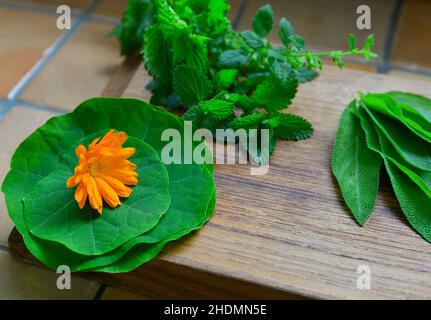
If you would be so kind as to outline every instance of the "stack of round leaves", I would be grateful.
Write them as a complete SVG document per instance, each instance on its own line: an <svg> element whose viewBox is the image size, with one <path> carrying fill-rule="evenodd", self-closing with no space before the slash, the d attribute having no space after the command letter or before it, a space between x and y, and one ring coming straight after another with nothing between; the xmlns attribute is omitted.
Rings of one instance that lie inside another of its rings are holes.
<svg viewBox="0 0 431 320"><path fill-rule="evenodd" d="M37 130L20 145L12 158L11 169L2 186L9 213L30 252L50 269L65 264L75 271L128 272L155 257L166 244L202 227L214 212L216 199L212 165L195 163L185 164L164 164L161 159L162 150L168 142L162 142L162 132L166 129L177 129L183 139L193 139L184 135L184 124L181 119L163 110L135 99L95 98L82 103L74 112L53 118ZM87 146L96 138L104 135L111 129L125 132L128 137L125 147L135 148L136 152L130 159L136 166L139 179L130 197L121 200L121 205L116 208L105 206L101 215L88 204L81 210L74 198L75 190L66 188L66 182L73 174L78 161L74 150L81 144ZM196 147L198 143L193 143L192 149Z"/></svg>
<svg viewBox="0 0 431 320"><path fill-rule="evenodd" d="M333 154L332 170L339 183L344 199L358 222L363 225L370 215L374 207L378 192L380 171L383 163L390 178L393 188L402 210L410 224L426 241L431 242L431 100L415 94L400 92L389 92L385 94L370 94L362 96L360 100L353 101L345 111L342 116Z"/></svg>

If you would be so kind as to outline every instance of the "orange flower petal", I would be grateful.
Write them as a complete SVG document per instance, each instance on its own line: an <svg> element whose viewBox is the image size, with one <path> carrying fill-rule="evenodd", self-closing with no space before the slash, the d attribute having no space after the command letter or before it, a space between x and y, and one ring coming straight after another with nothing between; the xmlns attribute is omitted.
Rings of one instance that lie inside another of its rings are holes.
<svg viewBox="0 0 431 320"><path fill-rule="evenodd" d="M87 150L84 145L80 145L76 148L75 152L78 158L78 164L75 168L74 175L67 180L66 185L69 189L78 186L75 192L75 199L78 203L81 210L85 205L86 201L88 200L92 208L97 210L101 214L103 210L103 203L105 202L111 207L116 207L121 204L119 197L129 197L133 191L129 186L138 184L138 175L135 171L137 166L128 160L136 151L134 148L127 147L123 149L122 145L126 142L128 138L125 132L116 132L112 129L102 137L98 137L91 142Z"/></svg>
<svg viewBox="0 0 431 320"><path fill-rule="evenodd" d="M100 191L105 202L112 208L114 208L121 204L121 203L117 194L103 179L99 178L95 178L96 183Z"/></svg>

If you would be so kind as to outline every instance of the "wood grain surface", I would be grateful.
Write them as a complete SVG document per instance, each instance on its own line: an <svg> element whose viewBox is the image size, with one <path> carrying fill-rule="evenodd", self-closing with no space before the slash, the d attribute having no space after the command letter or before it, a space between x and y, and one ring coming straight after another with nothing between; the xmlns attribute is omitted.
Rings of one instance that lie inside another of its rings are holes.
<svg viewBox="0 0 431 320"><path fill-rule="evenodd" d="M329 65L318 79L301 87L289 111L307 117L314 125L315 133L311 140L299 142L280 141L270 164L269 173L263 176L250 176L250 165L215 165L215 175L218 195L216 212L210 222L200 231L167 247L157 259L131 273L119 275L89 274L85 276L153 297L170 298L295 298L350 299L420 299L431 298L431 246L410 228L399 207L385 174L375 211L364 227L360 227L354 220L344 204L337 185L330 171L331 154L341 112L357 92L397 90L413 91L431 97L431 82L402 78L346 69L341 71ZM123 95L147 100L151 96L143 89L149 78L141 65ZM365 264L371 269L371 290L360 290L356 288L357 267ZM12 234L10 243L17 253L32 260L17 236Z"/></svg>

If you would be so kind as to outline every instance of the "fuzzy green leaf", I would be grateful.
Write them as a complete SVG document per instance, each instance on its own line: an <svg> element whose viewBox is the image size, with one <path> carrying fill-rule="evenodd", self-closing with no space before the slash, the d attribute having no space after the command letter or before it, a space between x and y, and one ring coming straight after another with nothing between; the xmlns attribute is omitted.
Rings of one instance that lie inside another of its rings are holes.
<svg viewBox="0 0 431 320"><path fill-rule="evenodd" d="M273 116L269 119L277 119L277 124L274 129L276 136L281 139L288 140L293 140L295 141L307 139L311 137L313 133L313 129L311 123L305 119L299 116L292 114L287 114L281 113Z"/></svg>
<svg viewBox="0 0 431 320"><path fill-rule="evenodd" d="M208 78L203 73L196 69L190 67L186 65L180 65L175 69L174 76L174 88L176 93L184 105L189 106L196 104L204 100L208 96L210 89L210 84Z"/></svg>
<svg viewBox="0 0 431 320"><path fill-rule="evenodd" d="M223 69L224 68L238 68L246 64L247 62L247 57L239 50L226 50L219 56L218 63L218 67Z"/></svg>
<svg viewBox="0 0 431 320"><path fill-rule="evenodd" d="M237 69L223 69L218 71L215 77L217 84L218 87L223 89L227 89L228 88L236 82L236 80L238 73L239 73Z"/></svg>
<svg viewBox="0 0 431 320"><path fill-rule="evenodd" d="M237 129L243 128L248 129L255 129L259 128L262 122L262 121L266 119L267 115L263 113L252 113L254 114L247 115L234 119L232 123L231 124L232 128Z"/></svg>
<svg viewBox="0 0 431 320"><path fill-rule="evenodd" d="M265 5L258 10L253 20L253 31L257 34L262 37L266 37L272 30L274 22L274 17L272 7L269 5Z"/></svg>
<svg viewBox="0 0 431 320"><path fill-rule="evenodd" d="M259 35L252 31L247 30L240 33L240 35L241 37L247 45L253 49L257 50L262 49L265 45L265 43Z"/></svg>
<svg viewBox="0 0 431 320"><path fill-rule="evenodd" d="M332 157L332 170L338 182L343 195L344 200L359 224L363 225L372 212L376 201L378 191L380 170L382 161L380 156L376 153L368 148L365 134L361 127L360 119L352 113L353 104L345 110L341 118Z"/></svg>
<svg viewBox="0 0 431 320"><path fill-rule="evenodd" d="M154 9L151 0L129 0L128 3L127 8L120 23L115 27L111 34L120 40L121 48L121 54L126 55L133 53L142 47L144 30L152 24L154 23Z"/></svg>
<svg viewBox="0 0 431 320"><path fill-rule="evenodd" d="M257 104L263 106L270 112L274 112L287 107L291 104L292 99L295 97L297 90L298 82L294 73L287 64L280 63L273 66L272 75L265 80L262 84L258 85L252 96L252 100Z"/></svg>
<svg viewBox="0 0 431 320"><path fill-rule="evenodd" d="M221 100L214 99L212 100L206 101L199 104L201 112L206 116L208 116L216 120L221 120L225 119L233 114L234 110L234 105L231 103Z"/></svg>
<svg viewBox="0 0 431 320"><path fill-rule="evenodd" d="M170 54L171 45L165 38L162 32L158 26L154 25L148 29L145 33L144 40L144 47L143 54L146 67L153 76L163 84L167 84L171 81L172 77L172 58Z"/></svg>
<svg viewBox="0 0 431 320"><path fill-rule="evenodd" d="M288 47L289 47L292 41L291 36L293 36L294 35L293 28L290 23L286 18L282 18L280 21L279 31L279 35L280 39L285 46Z"/></svg>
<svg viewBox="0 0 431 320"><path fill-rule="evenodd" d="M392 185L401 208L411 226L427 241L431 243L431 215L429 214L431 206L431 198L424 193L418 186L393 164L389 161L385 159L385 165L391 181Z"/></svg>

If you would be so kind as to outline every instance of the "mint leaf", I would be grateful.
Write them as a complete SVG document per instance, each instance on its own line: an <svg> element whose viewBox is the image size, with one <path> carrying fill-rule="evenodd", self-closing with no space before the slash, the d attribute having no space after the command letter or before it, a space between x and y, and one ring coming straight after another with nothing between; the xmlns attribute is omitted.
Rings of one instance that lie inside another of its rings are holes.
<svg viewBox="0 0 431 320"><path fill-rule="evenodd" d="M258 10L253 20L253 31L257 34L262 37L266 37L272 30L274 22L273 10L272 9L271 5L265 5Z"/></svg>
<svg viewBox="0 0 431 320"><path fill-rule="evenodd" d="M254 114L247 115L240 117L237 118L232 121L231 126L235 129L243 128L246 129L258 129L263 121L266 119L267 115L263 113L252 113Z"/></svg>
<svg viewBox="0 0 431 320"><path fill-rule="evenodd" d="M120 40L121 48L121 54L126 55L131 54L137 51L142 47L144 30L154 23L154 8L150 0L129 0L128 3L127 8L120 23L112 30L111 34Z"/></svg>
<svg viewBox="0 0 431 320"><path fill-rule="evenodd" d="M201 72L197 70L186 65L180 65L175 69L174 74L174 88L176 93L180 99L182 103L186 106L190 106L198 103L204 100L208 95L210 91L210 84L208 78Z"/></svg>
<svg viewBox="0 0 431 320"><path fill-rule="evenodd" d="M236 82L236 78L238 74L239 73L237 69L222 69L217 72L216 77L215 75L217 85L219 88L226 89L228 88Z"/></svg>
<svg viewBox="0 0 431 320"><path fill-rule="evenodd" d="M247 30L240 33L241 38L243 39L245 43L253 49L257 50L262 49L265 45L264 41L261 39L259 35L252 31Z"/></svg>
<svg viewBox="0 0 431 320"><path fill-rule="evenodd" d="M247 63L247 57L243 54L241 50L226 50L219 56L218 63L218 67L222 69L225 68L239 68Z"/></svg>
<svg viewBox="0 0 431 320"><path fill-rule="evenodd" d="M288 64L283 63L279 63L274 65L270 76L262 83L258 85L252 96L253 102L264 107L268 112L274 112L289 106L297 91L298 82L293 71L290 68Z"/></svg>
<svg viewBox="0 0 431 320"><path fill-rule="evenodd" d="M172 56L170 55L171 47L170 43L165 39L163 34L158 25L154 25L149 28L145 33L144 40L144 47L143 54L146 67L153 76L163 84L168 84L171 80L172 76L171 72L172 68Z"/></svg>
<svg viewBox="0 0 431 320"><path fill-rule="evenodd" d="M234 105L231 103L222 100L218 100L214 99L212 100L206 101L199 104L200 109L202 113L206 116L208 116L216 120L222 120L227 118L233 114L234 110Z"/></svg>
<svg viewBox="0 0 431 320"><path fill-rule="evenodd" d="M311 123L305 119L299 116L292 114L288 114L280 113L275 115L271 116L270 120L276 120L277 123L274 127L274 131L276 136L281 139L288 140L293 140L295 141L307 139L311 137L313 133L313 129Z"/></svg>
<svg viewBox="0 0 431 320"><path fill-rule="evenodd" d="M290 23L286 18L282 18L280 21L279 31L279 35L280 39L285 46L288 47L289 47L292 42L292 40L291 38L294 34L293 29Z"/></svg>

